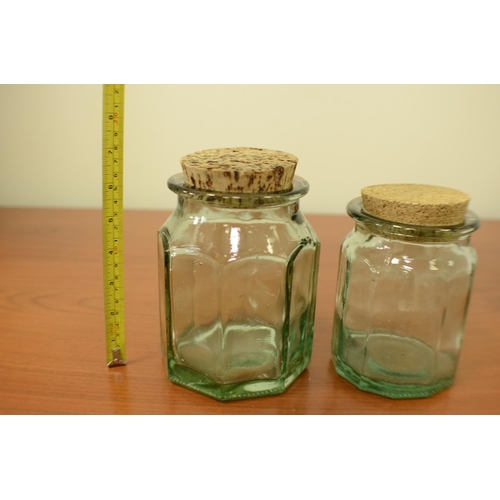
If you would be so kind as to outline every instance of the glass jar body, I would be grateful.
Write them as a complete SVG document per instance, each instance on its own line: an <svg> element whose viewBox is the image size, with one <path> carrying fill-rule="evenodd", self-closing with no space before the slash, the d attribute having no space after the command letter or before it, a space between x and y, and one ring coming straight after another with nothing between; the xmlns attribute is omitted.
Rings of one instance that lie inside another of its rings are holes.
<svg viewBox="0 0 500 500"><path fill-rule="evenodd" d="M311 357L319 254L319 242L314 232L299 210L298 193L276 197L267 194L262 206L259 201L260 195L234 195L202 192L186 188L179 188L180 178L168 184L178 195L178 206L159 231L159 261L162 350L170 381L220 400L229 400L279 393L285 390L308 365Z"/></svg>
<svg viewBox="0 0 500 500"><path fill-rule="evenodd" d="M469 211L465 225L454 228L430 228L396 224L375 218L363 212L361 203L358 198L348 205L348 212L355 220L355 228L347 236L341 245L332 344L332 359L337 372L360 389L393 398L412 398L429 396L453 384L459 357L467 309L477 257L474 249L470 244L470 233L478 227L479 220Z"/></svg>

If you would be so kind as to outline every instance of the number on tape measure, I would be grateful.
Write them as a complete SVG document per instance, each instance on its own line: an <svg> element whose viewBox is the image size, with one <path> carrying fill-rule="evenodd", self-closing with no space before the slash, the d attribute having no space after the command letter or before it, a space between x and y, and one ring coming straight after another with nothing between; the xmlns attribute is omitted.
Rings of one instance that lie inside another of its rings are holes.
<svg viewBox="0 0 500 500"><path fill-rule="evenodd" d="M107 362L109 367L126 364L124 308L123 247L123 154L125 86L121 84L104 84L103 89L103 142L102 147L103 177L103 250L106 340Z"/></svg>

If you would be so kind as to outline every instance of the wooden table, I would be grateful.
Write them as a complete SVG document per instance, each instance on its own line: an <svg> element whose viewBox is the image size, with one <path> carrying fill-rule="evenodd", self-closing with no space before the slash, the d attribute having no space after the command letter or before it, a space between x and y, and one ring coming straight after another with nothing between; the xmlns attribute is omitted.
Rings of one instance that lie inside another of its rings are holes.
<svg viewBox="0 0 500 500"><path fill-rule="evenodd" d="M0 414L500 414L500 221L485 221L472 238L479 258L456 383L449 389L428 399L395 401L359 391L336 374L330 360L330 346L339 245L353 224L347 216L307 216L322 241L322 250L312 364L285 393L275 396L222 403L172 384L167 378L160 351L156 232L169 214L155 211L126 211L125 216L125 288L128 365L109 369L105 361L101 240L101 214L100 210L48 209L0 209Z"/></svg>

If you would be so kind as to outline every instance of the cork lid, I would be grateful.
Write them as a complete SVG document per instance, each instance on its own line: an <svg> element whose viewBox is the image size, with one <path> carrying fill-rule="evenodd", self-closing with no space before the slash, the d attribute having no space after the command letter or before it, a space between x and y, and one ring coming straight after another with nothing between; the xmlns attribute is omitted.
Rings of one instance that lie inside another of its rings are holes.
<svg viewBox="0 0 500 500"><path fill-rule="evenodd" d="M279 192L291 189L298 158L292 154L275 150L241 147L231 148L208 149L184 156L180 160L186 184L192 187L205 190L228 192L255 193L260 192Z"/></svg>
<svg viewBox="0 0 500 500"><path fill-rule="evenodd" d="M427 185L413 184L383 184L362 188L362 194L363 208L375 217L390 221L423 226L451 226L463 224L470 196L460 191L450 188Z"/></svg>

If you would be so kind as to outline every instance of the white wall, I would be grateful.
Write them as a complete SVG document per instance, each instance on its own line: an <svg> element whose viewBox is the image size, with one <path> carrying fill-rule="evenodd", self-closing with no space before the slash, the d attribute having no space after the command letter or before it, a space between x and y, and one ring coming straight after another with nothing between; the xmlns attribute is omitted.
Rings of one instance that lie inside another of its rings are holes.
<svg viewBox="0 0 500 500"><path fill-rule="evenodd" d="M271 148L292 152L300 158L296 173L310 181L311 190L301 203L305 213L345 213L345 204L367 185L392 182L412 182L447 186L463 190L472 196L471 207L483 218L500 218L500 86L445 85L127 85L125 112L125 208L152 209L172 209L176 199L166 186L167 177L180 171L179 157L204 148L244 146ZM0 206L59 207L101 207L101 121L102 85L0 85Z"/></svg>

